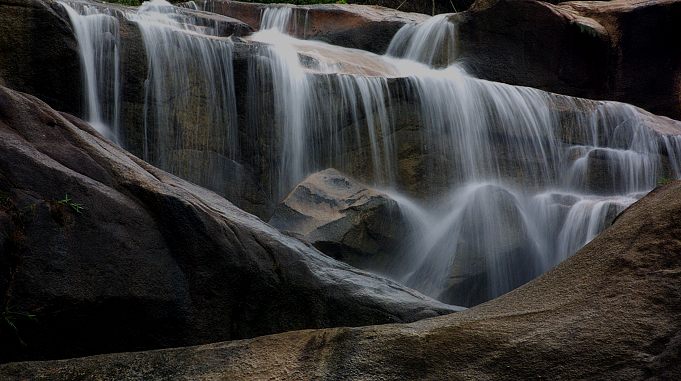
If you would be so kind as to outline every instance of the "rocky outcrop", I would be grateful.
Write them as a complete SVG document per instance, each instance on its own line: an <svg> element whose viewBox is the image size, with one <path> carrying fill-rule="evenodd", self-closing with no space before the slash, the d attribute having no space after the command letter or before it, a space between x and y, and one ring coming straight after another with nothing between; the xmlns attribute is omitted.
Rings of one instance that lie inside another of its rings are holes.
<svg viewBox="0 0 681 381"><path fill-rule="evenodd" d="M420 14L403 12L387 8L361 5L328 4L324 5L291 6L293 13L289 33L300 38L321 40L336 45L365 50L378 53L384 53L396 32L405 24L425 21L427 16ZM242 20L255 29L259 29L263 9L274 6L269 4L250 3L227 0L200 0L196 2L202 9Z"/></svg>
<svg viewBox="0 0 681 381"><path fill-rule="evenodd" d="M386 194L372 189L348 177L333 169L328 169L311 175L296 186L293 190L277 207L269 223L280 230L301 237L328 255L357 267L365 269L383 270L389 262L395 263L404 237L410 233L409 224L396 201Z"/></svg>
<svg viewBox="0 0 681 381"><path fill-rule="evenodd" d="M595 99L610 99L634 104L655 113L677 118L681 117L681 51L672 47L681 35L681 2L665 0L648 1L622 0L603 2L565 2L555 5L540 1L528 0L513 1L509 0L492 1L480 0L469 11L451 16L458 29L460 57L477 76L491 80L533 87L564 94Z"/></svg>
<svg viewBox="0 0 681 381"><path fill-rule="evenodd" d="M411 321L456 310L385 279L349 267L296 240L282 234L213 193L154 168L101 138L92 128L70 115L60 115L33 97L0 88L0 277L2 316L0 323L0 357L1 361L62 357L176 346L256 336L295 329Z"/></svg>
<svg viewBox="0 0 681 381"><path fill-rule="evenodd" d="M60 110L75 114L81 114L81 82L80 61L77 44L67 18L59 15L57 5L52 6L42 0L0 0L0 84L32 94Z"/></svg>
<svg viewBox="0 0 681 381"><path fill-rule="evenodd" d="M73 360L8 364L0 367L0 375L7 379L66 380L85 374L92 378L127 380L163 377L198 379L258 380L263 379L316 379L401 380L405 379L436 380L457 378L482 380L547 379L676 379L680 378L681 330L681 245L678 238L681 234L681 181L656 190L624 212L611 227L559 267L527 285L495 300L460 313L409 324L293 332L248 340L171 350L107 355Z"/></svg>

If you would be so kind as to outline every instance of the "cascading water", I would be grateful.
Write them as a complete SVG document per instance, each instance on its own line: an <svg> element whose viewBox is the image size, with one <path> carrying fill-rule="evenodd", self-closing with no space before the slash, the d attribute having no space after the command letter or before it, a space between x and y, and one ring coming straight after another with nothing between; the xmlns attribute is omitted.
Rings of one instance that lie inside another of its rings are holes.
<svg viewBox="0 0 681 381"><path fill-rule="evenodd" d="M450 15L446 14L434 16L421 24L408 24L401 28L393 38L387 50L387 55L395 57L403 58L423 63L430 66L447 66L455 60L456 52L455 25L448 20Z"/></svg>
<svg viewBox="0 0 681 381"><path fill-rule="evenodd" d="M142 156L146 160L164 169L222 193L229 187L232 194L238 194L240 170L238 164L234 164L239 155L236 103L233 70L233 43L230 37L221 37L221 26L216 19L195 17L163 0L146 1L139 9L75 0L61 3L67 11L77 36L83 61L84 82L86 89L89 122L109 136L118 136L121 104L131 99L122 99L119 69L120 33L121 23L136 25L141 34L147 61L143 113L144 127ZM102 127L107 125L111 131Z"/></svg>
<svg viewBox="0 0 681 381"><path fill-rule="evenodd" d="M281 150L282 162L278 167L278 172L274 177L278 179L277 197L283 196L309 172L320 167L320 155L342 156L344 143L335 135L344 125L353 124L358 127L365 121L368 134L370 138L374 179L379 183L392 180L391 149L392 145L380 146L390 135L391 119L386 107L387 78L336 74L340 68L335 59L331 65L313 56L307 66L302 64L298 52L302 49L313 54L324 48L326 44L296 39L285 33L291 28L293 12L291 7L272 7L264 10L261 19L261 31L251 36L249 40L267 44L266 55L270 63L266 66L272 78L275 114L281 135ZM329 95L333 88L338 93L341 104L334 104ZM349 110L348 115L340 115L342 110ZM319 74L332 74L323 79ZM378 133L384 137L379 140ZM255 113L256 107L250 107Z"/></svg>
<svg viewBox="0 0 681 381"><path fill-rule="evenodd" d="M267 8L262 15L260 38L265 41L271 42L265 53L271 62L268 67L271 72L274 100L275 119L279 122L278 127L281 132L282 152L282 162L279 167L279 173L275 176L278 180L278 194L283 194L303 176L305 171L303 156L306 150L304 143L304 124L308 110L306 101L309 97L311 86L301 65L296 51L290 44L291 39L283 33L289 24L293 10L289 7Z"/></svg>
<svg viewBox="0 0 681 381"><path fill-rule="evenodd" d="M228 38L219 37L216 28L202 25L166 1L156 0L143 4L136 13L129 13L126 17L137 24L142 34L148 62L148 74L146 82L145 117L145 143L144 158L159 166L193 180L212 189L220 190L226 181L225 174L221 169L221 158L234 159L238 152L237 122L232 62L232 41Z"/></svg>
<svg viewBox="0 0 681 381"><path fill-rule="evenodd" d="M82 68L85 100L86 118L90 124L105 136L118 143L120 131L120 107L119 32L118 19L108 11L103 11L95 6L80 2L60 2L66 11L73 26L79 46Z"/></svg>
<svg viewBox="0 0 681 381"><path fill-rule="evenodd" d="M244 128L237 130L237 107L232 63L234 40L219 36L216 28L199 21L163 1L153 0L135 12L127 10L124 17L140 27L148 62L145 103L145 160L213 189L238 186L239 180L228 181L222 159L238 161L240 147L257 146L258 162L268 161L262 186L279 200L307 174L328 167L359 173L394 197L411 225L412 234L404 239L403 252L395 254L395 261L381 271L430 295L452 303L472 305L495 297L541 274L574 253L608 225L616 214L655 186L663 176L681 176L681 138L650 129L639 110L621 103L578 100L536 90L475 79L456 63L455 29L445 14L418 25L406 25L396 34L385 56L292 37L293 8L279 5L263 9L260 31L245 39L254 48L249 64ZM425 201L404 196L402 175L410 171L418 174ZM267 141L264 148L250 141L239 141L239 134ZM106 110L117 97L92 98ZM97 49L83 37L80 51ZM100 58L86 60L96 69ZM102 79L94 73L87 86ZM88 94L101 94L101 90L88 90Z"/></svg>
<svg viewBox="0 0 681 381"><path fill-rule="evenodd" d="M390 77L403 79L403 91L416 99L423 143L428 153L441 159L430 162L423 175L428 184L428 177L445 177L451 190L435 209L421 206L392 190L386 191L396 199L411 222L413 235L405 240L405 252L384 272L430 295L456 304L471 305L496 297L532 279L574 253L608 225L617 213L654 187L664 172L679 177L678 164L672 164L673 172L663 170L659 152L666 150L670 159L676 160L679 140L650 132L631 105L573 100L537 90L474 79L455 63L454 27L445 16L437 16L420 25L408 25L398 32L384 57L297 39L282 33L289 29L290 9L270 8L263 13L264 27L278 26L256 34L252 39L269 45L287 59L277 61L277 82L296 78L295 84L306 83L302 91L292 91L290 86L282 87L280 96L296 98L291 108L283 99L277 103L293 115L299 118L284 125L295 132L296 144L287 139L285 154L311 165L283 168L290 175L284 190L320 166L315 159L315 152L347 152L345 142L333 135L349 122L358 129L366 128L372 162L374 184L395 188L395 123L390 104L400 100L387 84ZM335 100L352 112L351 121L333 122L338 113L323 94L335 92ZM346 167L338 156L331 154L330 166ZM562 109L583 110L566 116ZM346 61L363 62L348 68ZM570 131L581 131L572 137ZM323 76L323 81L312 79Z"/></svg>

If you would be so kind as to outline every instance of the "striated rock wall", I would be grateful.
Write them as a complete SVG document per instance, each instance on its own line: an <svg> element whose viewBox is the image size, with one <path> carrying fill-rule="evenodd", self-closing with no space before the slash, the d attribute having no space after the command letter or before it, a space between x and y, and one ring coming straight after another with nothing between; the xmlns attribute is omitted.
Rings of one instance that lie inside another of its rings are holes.
<svg viewBox="0 0 681 381"><path fill-rule="evenodd" d="M676 17L674 2L635 3L618 1L609 5L586 3L547 4L529 1L480 2L469 11L451 16L458 24L460 58L468 70L484 78L581 96L630 101L666 113L677 101L674 53L664 50L656 33L670 32ZM164 113L173 120L170 130L165 132L174 143L162 164L154 147L155 131L145 130L145 81L148 77L148 59L140 31L135 23L120 17L120 37L123 146L131 152L225 196L239 206L264 218L269 218L280 195L276 188L277 165L281 162L281 127L276 125L272 77L267 75L264 47L235 38L233 53L234 80L238 131L235 136L239 150L238 155L226 155L230 147L219 145L220 139L206 139L206 131L219 130L225 126L206 126L206 113L190 111L208 103L202 95L171 102ZM1 34L0 48L9 52L0 63L0 77L8 85L31 93L60 109L79 114L82 104L80 65L73 36L59 6L51 2L34 1L17 6L7 0L3 14L11 17L2 25L15 31ZM450 165L446 157L435 155L423 143L423 118L406 79L388 79L392 98L387 106L396 123L392 137L396 143L396 178L399 189L422 198L436 197L447 191L454 178L436 175ZM401 24L422 21L424 16L369 6L328 5L295 7L295 29L305 37L325 39L338 44L381 51ZM320 152L314 171L333 166L361 180L371 182L378 176L371 165L371 149L366 129L344 126L338 133L348 143L344 152ZM225 1L211 1L204 6L224 14L237 17L257 29L263 5ZM239 29L240 36L250 32L238 22L198 11L184 10L208 24L219 21L227 32ZM331 105L343 104L333 82L320 75L318 89ZM521 179L525 175L517 171L517 158L498 148L503 171ZM37 29L27 27L36 23L56 32L40 40L40 49L30 42ZM650 28L636 32L639 20L646 26L653 19L659 19L664 29ZM566 109L564 115L583 112ZM201 141L211 142L208 146L194 144ZM565 121L562 130L574 125ZM35 57L33 51L46 55Z"/></svg>

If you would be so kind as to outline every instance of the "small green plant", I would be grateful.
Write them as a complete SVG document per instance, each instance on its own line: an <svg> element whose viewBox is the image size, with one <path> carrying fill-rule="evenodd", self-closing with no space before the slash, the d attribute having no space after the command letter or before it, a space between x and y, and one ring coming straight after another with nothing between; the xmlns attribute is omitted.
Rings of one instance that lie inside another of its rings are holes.
<svg viewBox="0 0 681 381"><path fill-rule="evenodd" d="M578 27L579 32L583 33L591 37L597 37L601 34L596 30L592 26L580 23L576 23L577 29Z"/></svg>
<svg viewBox="0 0 681 381"><path fill-rule="evenodd" d="M74 202L73 199L70 198L68 194L66 194L64 199L57 201L57 204L59 204L67 207L70 208L74 211L79 214L82 214L82 211L86 209L84 205L79 203Z"/></svg>
<svg viewBox="0 0 681 381"><path fill-rule="evenodd" d="M674 179L666 177L662 177L657 180L657 185L660 186L666 185L674 181L672 180Z"/></svg>

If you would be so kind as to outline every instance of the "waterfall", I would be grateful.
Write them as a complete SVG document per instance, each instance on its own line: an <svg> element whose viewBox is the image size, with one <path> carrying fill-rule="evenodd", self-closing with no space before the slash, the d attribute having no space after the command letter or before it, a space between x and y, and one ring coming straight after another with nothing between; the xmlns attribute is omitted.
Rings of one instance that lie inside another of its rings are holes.
<svg viewBox="0 0 681 381"><path fill-rule="evenodd" d="M455 56L455 29L446 16L437 16L419 25L406 25L396 34L385 57L311 41L303 41L286 34L292 14L289 8L266 8L262 18L265 29L251 39L269 45L279 58L273 58L275 90L280 111L276 115L289 137L284 139L284 173L290 174L283 189L287 190L306 175L325 166L349 167L337 153L347 151L365 136L371 162L371 181L397 200L411 225L412 235L405 238L404 250L383 272L429 295L455 304L474 305L502 294L530 280L566 259L607 227L617 214L652 188L666 172L678 178L678 138L651 132L634 107L618 103L577 100L532 89L475 79L453 60ZM396 191L396 124L391 104L403 101L405 96L416 103L421 142L432 159L428 162L422 175L426 184L445 178L449 193L426 207ZM349 124L354 127L355 140L338 134ZM666 150L672 171L664 168L660 153ZM331 160L321 164L317 152L330 152ZM400 84L398 93L390 83L391 77ZM347 120L339 110L349 110ZM331 94L337 105L330 104Z"/></svg>
<svg viewBox="0 0 681 381"><path fill-rule="evenodd" d="M291 44L293 39L283 33L288 28L293 10L289 7L266 8L262 14L261 25L261 30L253 40L268 43L265 51L273 87L275 119L281 135L278 139L281 143L281 152L282 162L278 167L277 173L270 176L276 180L277 195L285 194L298 181L302 179L307 169L303 157L307 149L305 145L305 124L309 110L307 101L312 88L303 67L300 63L297 52ZM258 112L254 106L253 112Z"/></svg>
<svg viewBox="0 0 681 381"><path fill-rule="evenodd" d="M430 64L428 68L417 72L411 64L403 71L409 78L420 105L425 141L430 151L445 156L450 178L457 179L449 198L444 202L446 213L423 209L417 221L421 226L409 240L403 262L391 269L392 274L407 284L440 299L464 305L473 305L500 295L528 281L561 262L591 240L611 222L617 214L652 188L664 173L660 152L666 150L672 166L671 174L678 179L678 138L652 133L633 106L612 102L577 102L568 98L548 94L538 90L478 80L469 76L455 64L444 69L433 70L436 49L425 42L429 38L450 52L447 41L433 36L449 35L451 27L441 25L443 19L434 18L419 26L405 26L395 37L388 54ZM566 102L569 109L589 111L566 118L557 102ZM567 129L579 130L582 136L562 137ZM396 197L406 209L413 210L414 205ZM431 168L431 173L443 168Z"/></svg>
<svg viewBox="0 0 681 381"><path fill-rule="evenodd" d="M260 28L262 30L275 30L284 33L291 27L291 21L293 14L293 8L284 6L283 7L271 8L267 8L263 11L261 19Z"/></svg>
<svg viewBox="0 0 681 381"><path fill-rule="evenodd" d="M120 135L120 105L119 32L118 19L108 11L102 11L98 7L85 3L60 1L59 3L66 11L74 30L79 47L83 77L83 91L85 98L85 118L100 133L117 143Z"/></svg>
<svg viewBox="0 0 681 381"><path fill-rule="evenodd" d="M238 157L238 136L232 60L233 42L228 38L219 37L217 27L206 26L165 1L155 0L143 4L136 12L130 12L125 16L139 27L144 43L148 64L148 75L145 84L145 137L144 158L162 168L190 179L211 189L222 191L228 179L226 171L220 163Z"/></svg>
<svg viewBox="0 0 681 381"><path fill-rule="evenodd" d="M373 178L380 183L393 181L392 144L382 144L390 139L391 117L385 105L389 98L387 78L350 75L336 75L339 67L335 61L331 64L313 60L304 65L298 52L302 49L311 52L326 48L327 44L296 39L285 33L290 29L293 13L291 7L271 7L264 10L261 19L261 30L248 38L252 41L267 44L264 53L266 60L260 67L266 67L267 73L261 72L257 75L272 77L275 121L281 134L280 140L281 161L270 178L276 179L276 197L281 198L311 171L320 167L323 156L342 156L346 145L337 133L350 123L359 128L366 121L366 131L370 138ZM333 104L332 93L337 94L342 104ZM249 110L257 111L257 106L250 106Z"/></svg>
<svg viewBox="0 0 681 381"><path fill-rule="evenodd" d="M76 31L82 55L89 117L95 126L107 125L117 131L121 100L118 69L119 23L123 20L134 23L141 32L147 60L144 107L144 160L224 194L242 186L232 167L242 165L241 151L247 148L263 189L278 202L301 180L313 172L330 167L356 174L393 197L399 204L411 230L394 261L380 271L431 296L453 304L472 305L494 298L549 270L584 246L611 223L617 214L668 177L681 177L681 137L653 129L643 112L627 104L577 99L474 78L456 61L456 28L446 15L436 16L419 25L406 24L394 37L385 56L293 37L295 13L291 6L269 6L262 10L260 31L240 40L220 36L218 24L199 20L187 10L200 8L195 2L179 8L161 0L144 3L137 11L124 7L116 14L76 2L65 5ZM236 43L249 46L248 69L238 111L233 62ZM406 189L404 177L415 176L423 189ZM237 124L237 110L245 123ZM680 130L676 123L670 133Z"/></svg>
<svg viewBox="0 0 681 381"><path fill-rule="evenodd" d="M83 63L83 81L87 98L87 118L92 125L112 139L119 137L121 105L123 101L119 69L119 52L121 48L120 33L121 23L134 24L140 31L147 61L143 112L144 128L142 157L153 164L218 192L238 193L240 170L235 162L239 155L236 102L233 69L233 41L228 37L222 37L219 22L210 18L201 19L163 0L154 0L143 3L138 9L77 1L62 2L71 20L78 40Z"/></svg>

